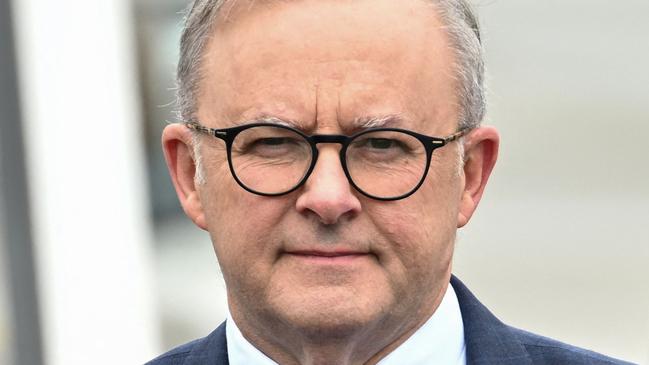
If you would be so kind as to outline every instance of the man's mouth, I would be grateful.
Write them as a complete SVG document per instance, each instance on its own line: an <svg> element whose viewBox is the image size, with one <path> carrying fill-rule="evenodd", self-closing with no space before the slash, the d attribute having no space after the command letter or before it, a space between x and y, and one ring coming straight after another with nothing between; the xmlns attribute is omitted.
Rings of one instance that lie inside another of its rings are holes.
<svg viewBox="0 0 649 365"><path fill-rule="evenodd" d="M292 258L316 264L350 264L360 259L370 256L370 253L350 250L334 250L330 251L320 250L296 250L294 251L286 251L284 254Z"/></svg>

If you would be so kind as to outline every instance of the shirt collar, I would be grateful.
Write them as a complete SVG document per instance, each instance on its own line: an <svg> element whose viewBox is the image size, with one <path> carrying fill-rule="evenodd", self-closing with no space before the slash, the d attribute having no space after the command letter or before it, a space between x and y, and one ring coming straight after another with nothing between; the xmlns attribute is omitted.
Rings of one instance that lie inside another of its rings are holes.
<svg viewBox="0 0 649 365"><path fill-rule="evenodd" d="M401 365L405 364L414 365L435 364L466 365L466 352L462 317L457 297L453 287L449 285L442 301L435 313L412 335L402 344L377 363L377 365Z"/></svg>
<svg viewBox="0 0 649 365"><path fill-rule="evenodd" d="M441 304L432 316L414 333L402 344L380 361L376 365L407 365L441 364L466 365L466 351L462 318L458 300L453 287L449 284ZM226 336L229 361L230 365L276 365L278 364L252 345L242 334L228 311L226 330Z"/></svg>

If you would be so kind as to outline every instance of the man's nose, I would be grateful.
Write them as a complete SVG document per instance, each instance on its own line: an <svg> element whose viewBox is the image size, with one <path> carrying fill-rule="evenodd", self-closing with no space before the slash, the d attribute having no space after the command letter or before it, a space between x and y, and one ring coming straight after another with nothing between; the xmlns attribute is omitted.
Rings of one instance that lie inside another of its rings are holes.
<svg viewBox="0 0 649 365"><path fill-rule="evenodd" d="M301 214L315 214L323 224L334 224L344 218L351 218L361 212L361 204L347 178L342 167L337 149L332 147L320 148L319 156L313 171L300 191L296 207Z"/></svg>

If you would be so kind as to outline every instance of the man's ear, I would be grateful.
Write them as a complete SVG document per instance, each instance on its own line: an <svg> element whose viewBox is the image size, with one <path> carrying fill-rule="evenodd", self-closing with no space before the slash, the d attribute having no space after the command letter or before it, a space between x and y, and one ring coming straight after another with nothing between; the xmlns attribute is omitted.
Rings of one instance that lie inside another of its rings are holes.
<svg viewBox="0 0 649 365"><path fill-rule="evenodd" d="M498 156L499 142L500 138L496 128L485 126L474 130L464 138L465 160L463 169L464 173L464 188L462 192L459 209L457 227L460 228L467 224L476 209L481 198L489 177L495 165Z"/></svg>
<svg viewBox="0 0 649 365"><path fill-rule="evenodd" d="M200 228L207 230L204 213L199 194L195 180L196 166L194 159L193 142L193 136L191 131L182 124L171 124L165 127L162 136L162 145L166 161L171 177L173 184L182 207L187 216Z"/></svg>

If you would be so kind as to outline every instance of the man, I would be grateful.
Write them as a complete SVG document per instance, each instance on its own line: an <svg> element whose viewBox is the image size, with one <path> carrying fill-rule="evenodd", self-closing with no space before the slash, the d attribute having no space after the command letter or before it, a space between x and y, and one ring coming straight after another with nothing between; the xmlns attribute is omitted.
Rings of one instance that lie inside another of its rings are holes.
<svg viewBox="0 0 649 365"><path fill-rule="evenodd" d="M209 232L227 285L229 319L206 338L191 342L153 360L151 364L619 364L623 362L505 326L491 315L450 272L456 231L468 223L478 204L497 157L500 136L493 127L479 126L484 114L483 65L478 25L470 8L463 0L366 0L226 1L198 0L190 10L182 40L179 73L179 99L183 123L168 125L163 134L163 144L172 179L184 210L197 226Z"/></svg>

